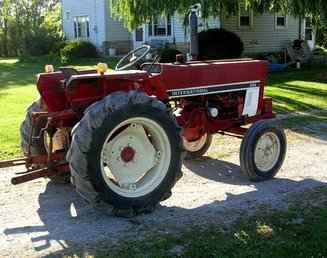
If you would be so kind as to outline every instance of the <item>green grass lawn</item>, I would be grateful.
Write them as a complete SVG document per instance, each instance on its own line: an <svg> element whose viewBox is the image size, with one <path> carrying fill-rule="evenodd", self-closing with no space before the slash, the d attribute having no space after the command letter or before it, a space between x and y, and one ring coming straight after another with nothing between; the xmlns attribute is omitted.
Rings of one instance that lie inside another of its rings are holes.
<svg viewBox="0 0 327 258"><path fill-rule="evenodd" d="M188 225L187 230L179 234L169 233L164 229L159 233L153 230L144 240L128 240L124 243L120 242L117 249L108 248L105 244L87 247L83 250L74 250L65 257L125 258L141 258L145 257L154 258L182 257L187 258L291 258L327 258L327 194L327 187L320 187L297 194L286 200L293 203L287 210L281 211L275 210L268 206L262 206L253 214L249 216L245 214L231 225L226 225L222 222L199 227Z"/></svg>
<svg viewBox="0 0 327 258"><path fill-rule="evenodd" d="M0 156L0 160L16 157L20 155L19 138L19 126L24 117L24 111L38 96L35 85L35 74L42 72L47 61L42 59L32 61L20 62L16 59L0 59ZM313 109L327 109L327 72L323 69L309 69L301 71L292 71L274 74L269 77L266 93L274 98L274 107L277 112L306 111ZM78 69L88 69L94 67L99 62L108 62L111 69L115 64L115 60L85 60L71 64ZM59 68L59 63L54 65Z"/></svg>
<svg viewBox="0 0 327 258"><path fill-rule="evenodd" d="M292 71L276 73L271 75L270 76L267 83L268 87L266 89L266 95L273 97L274 103L274 109L278 112L286 113L285 112L301 111L305 112L311 109L319 109L323 110L327 109L327 71L325 67L320 69L316 68L317 69L309 69L298 71Z"/></svg>
<svg viewBox="0 0 327 258"><path fill-rule="evenodd" d="M220 226L214 225L206 229L194 228L188 232L178 236L171 235L165 236L154 236L150 239L143 241L127 242L124 247L115 253L108 251L103 254L100 252L93 257L102 258L127 258L131 257L140 258L145 257L162 258L166 257L201 258L284 258L292 257L301 258L326 258L327 250L326 242L327 238L327 208L314 208L305 212L296 209L292 209L287 212L263 213L262 214L241 220L228 230L224 229ZM178 255L172 253L177 245L183 251Z"/></svg>
<svg viewBox="0 0 327 258"><path fill-rule="evenodd" d="M45 60L22 62L20 62L16 59L0 59L0 147L0 160L13 158L21 155L20 146L19 126L24 118L26 109L34 100L38 98L38 93L35 84L36 78L36 74L44 71L44 67L48 62ZM88 69L95 68L96 63L107 61L110 67L114 67L115 63L113 60L84 60L80 62L72 64L76 69ZM61 65L58 64L54 64L57 68Z"/></svg>

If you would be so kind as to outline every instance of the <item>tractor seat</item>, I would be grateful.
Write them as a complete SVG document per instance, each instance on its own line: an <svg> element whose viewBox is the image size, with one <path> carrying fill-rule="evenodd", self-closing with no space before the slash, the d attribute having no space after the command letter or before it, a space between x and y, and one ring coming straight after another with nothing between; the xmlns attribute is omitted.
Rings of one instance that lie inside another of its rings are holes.
<svg viewBox="0 0 327 258"><path fill-rule="evenodd" d="M68 82L70 78L74 75L78 75L80 73L77 70L71 67L60 67L59 69L63 74L65 83L66 82Z"/></svg>

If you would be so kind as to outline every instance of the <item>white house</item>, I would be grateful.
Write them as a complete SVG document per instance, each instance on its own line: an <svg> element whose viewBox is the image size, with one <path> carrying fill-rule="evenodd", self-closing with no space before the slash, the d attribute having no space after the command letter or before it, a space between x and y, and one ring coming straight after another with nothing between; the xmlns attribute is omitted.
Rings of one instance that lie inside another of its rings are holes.
<svg viewBox="0 0 327 258"><path fill-rule="evenodd" d="M141 26L133 32L133 43L134 47L140 46L145 43L151 43L155 45L158 44L162 45L166 43L174 44L178 48L183 51L187 51L189 46L189 31L185 27L183 23L183 18L177 14L173 16L161 17L154 17L152 21L148 24ZM220 28L220 18L209 18L211 19L204 20L200 19L199 24L199 31L206 29L213 28Z"/></svg>
<svg viewBox="0 0 327 258"><path fill-rule="evenodd" d="M110 48L116 49L118 54L122 54L128 52L132 47L132 34L124 27L122 23L112 18L110 13L109 2L108 0L61 0L62 4L62 20L63 30L67 39L79 39L91 41L99 50L106 52Z"/></svg>
<svg viewBox="0 0 327 258"><path fill-rule="evenodd" d="M149 43L155 45L162 45L166 43L174 44L179 50L187 51L189 44L189 34L183 23L183 19L178 15L163 17L154 17L150 24L145 24L134 31L130 32L124 27L123 23L112 18L109 1L105 0L62 0L62 19L63 29L67 39L78 39L89 40L105 53L109 53L108 49L114 49L118 55L122 54L145 43ZM242 10L235 16L216 18L211 18L207 20L201 20L199 24L199 30L211 28L217 28L221 27L237 33L243 40L245 47L245 53L273 52L282 50L291 42L299 38L307 40L312 49L315 44L315 34L309 19L301 19L276 13L266 13L258 15L254 14L251 10Z"/></svg>

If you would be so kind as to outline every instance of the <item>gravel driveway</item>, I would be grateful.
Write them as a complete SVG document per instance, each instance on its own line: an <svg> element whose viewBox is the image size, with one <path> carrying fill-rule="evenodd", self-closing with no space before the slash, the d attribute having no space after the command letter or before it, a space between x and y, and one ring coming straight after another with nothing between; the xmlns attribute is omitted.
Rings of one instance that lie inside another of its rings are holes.
<svg viewBox="0 0 327 258"><path fill-rule="evenodd" d="M256 184L251 183L240 172L238 157L239 140L227 138L220 138L210 151L208 157L201 160L186 163L183 168L184 176L174 189L173 196L159 207L153 214L145 215L132 219L126 219L116 218L102 211L95 210L82 200L69 185L55 185L43 179L15 187L10 184L10 179L17 170L9 169L0 170L0 257L36 257L45 256L52 253L70 252L75 249L92 247L96 244L102 243L109 246L117 244L128 236L141 237L149 232L158 231L162 233L169 232L174 232L193 225L204 224L211 222L227 222L243 215L245 211L254 211L259 204L266 204L278 208L287 205L285 201L287 195L315 187L325 185L327 181L327 123L322 123L310 129L316 132L315 136L308 136L302 133L288 132L289 145L285 164L275 180ZM218 144L225 141L230 144Z"/></svg>

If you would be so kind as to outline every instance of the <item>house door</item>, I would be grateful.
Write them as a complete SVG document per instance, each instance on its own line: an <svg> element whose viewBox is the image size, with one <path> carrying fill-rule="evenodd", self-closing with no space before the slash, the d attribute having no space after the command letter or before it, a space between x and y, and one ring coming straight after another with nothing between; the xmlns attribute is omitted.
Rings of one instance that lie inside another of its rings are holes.
<svg viewBox="0 0 327 258"><path fill-rule="evenodd" d="M305 39L307 42L311 50L313 50L315 47L315 30L314 26L310 17L307 17L305 20Z"/></svg>
<svg viewBox="0 0 327 258"><path fill-rule="evenodd" d="M140 27L136 29L134 33L134 49L135 49L142 46L144 43L144 31L143 27Z"/></svg>

